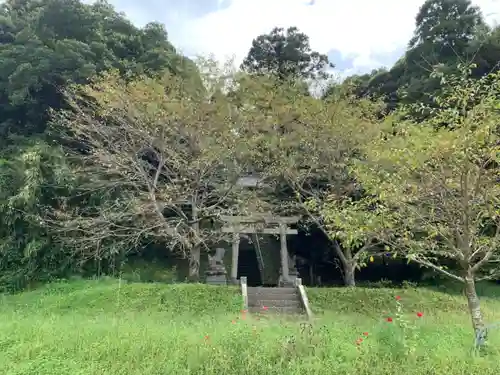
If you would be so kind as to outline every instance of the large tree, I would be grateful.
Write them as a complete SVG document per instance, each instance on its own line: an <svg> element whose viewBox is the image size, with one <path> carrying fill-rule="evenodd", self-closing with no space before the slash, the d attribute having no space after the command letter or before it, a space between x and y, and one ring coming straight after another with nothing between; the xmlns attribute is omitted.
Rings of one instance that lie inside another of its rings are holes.
<svg viewBox="0 0 500 375"><path fill-rule="evenodd" d="M163 25L152 23L141 29L135 26L105 1L98 1L91 4L85 4L78 0L7 0L0 5L0 40L2 47L0 52L0 133L4 137L7 133L23 134L27 135L42 132L46 125L48 108L58 108L62 105L59 91L60 87L73 82L82 83L95 74L111 68L119 69L123 75L146 74L151 75L166 69L178 73L187 69L190 65L188 61L178 54L169 42Z"/></svg>
<svg viewBox="0 0 500 375"><path fill-rule="evenodd" d="M61 202L67 205L73 183L78 185L77 176L68 173L65 157L52 141L44 143L43 135L49 116L49 109L64 107L64 99L61 93L68 84L85 82L94 75L112 68L118 69L121 75L131 78L141 74L156 76L166 69L172 73L196 78L196 74L190 75L191 70L197 71L194 64L177 53L169 42L163 25L151 23L142 28L136 27L104 1L98 1L88 4L75 0L5 0L0 5L0 156L4 161L0 167L0 233L0 285L15 289L36 281L65 276L67 272L82 265L82 258L64 252L69 249L59 246L52 241L50 230L41 219L49 211L60 207ZM68 202L76 207L82 204L90 208L100 204L108 196L95 194L92 201L76 198Z"/></svg>
<svg viewBox="0 0 500 375"><path fill-rule="evenodd" d="M353 172L365 190L377 200L365 216L372 229L378 227L380 240L393 244L393 251L402 253L409 259L453 279L463 283L475 333L480 338L483 334L484 324L475 285L477 280L494 278L499 274L500 248L500 127L500 122L498 98L500 93L500 74L493 74L477 80L471 78L465 75L448 76L443 80L444 96L436 99L431 118L420 125L410 122L388 122L377 139L369 144L365 151L366 159L354 163ZM377 210L382 214L389 212L388 220L368 221ZM363 220L363 210L351 210L350 214L358 216ZM348 233L358 230L345 225L342 230Z"/></svg>
<svg viewBox="0 0 500 375"><path fill-rule="evenodd" d="M373 115L379 108L379 104L361 100L353 100L348 96L339 96L334 99L324 100L305 95L300 86L290 82L279 85L273 84L273 80L265 77L251 78L239 84L254 95L245 97L244 111L255 114L247 117L258 118L259 122L249 124L246 134L247 142L252 148L253 165L257 166L269 185L274 187L273 209L303 214L307 227L317 227L330 241L335 255L339 258L346 285L355 286L354 270L363 263L363 258L371 248L371 238L358 238L355 242L338 234L338 229L333 226L325 206L327 197L334 195L338 197L357 196L358 190L346 167L349 161L358 156L361 147L369 140L375 119Z"/></svg>
<svg viewBox="0 0 500 375"><path fill-rule="evenodd" d="M413 38L410 40L409 45L410 50L418 48L422 52L424 52L423 48L439 49L439 54L442 58L459 56L465 52L469 43L473 38L475 33L480 26L484 24L479 8L477 6L473 6L470 0L427 0L420 8L415 20L415 29Z"/></svg>
<svg viewBox="0 0 500 375"><path fill-rule="evenodd" d="M277 76L280 80L301 78L299 79L321 78L327 75L326 69L333 66L328 60L327 56L316 51L312 51L309 42L309 37L305 34L301 32L295 27L289 27L286 31L282 28L274 28L270 33L260 35L252 41L252 45L247 56L242 64L242 68L251 73L269 74Z"/></svg>
<svg viewBox="0 0 500 375"><path fill-rule="evenodd" d="M190 86L181 78L169 74L158 80L146 77L125 81L116 74L108 74L88 85L67 91L65 97L71 108L55 113L52 130L80 143L83 151L72 153L75 160L75 174L82 176L81 195L92 195L95 191L106 198L100 206L68 205L57 210L47 219L65 245L92 257L106 244L124 249L137 247L144 240L153 240L163 243L174 251L181 251L190 258L190 278L198 278L201 251L209 249L224 237L216 228L221 214L230 214L238 210L241 195L235 193L236 182L243 168L237 153L246 146L239 141L238 128L244 121L218 89L209 96Z"/></svg>
<svg viewBox="0 0 500 375"><path fill-rule="evenodd" d="M0 149L0 291L15 291L37 282L46 281L67 276L73 272L78 272L81 265L78 258L65 249L52 241L49 228L43 225L42 219L47 212L47 208L54 205L74 192L73 187L77 182L67 165L64 154L60 152L51 145L36 139L16 139L16 144L9 148Z"/></svg>
<svg viewBox="0 0 500 375"><path fill-rule="evenodd" d="M407 73L402 78L407 97L405 101L415 102L425 100L430 104L432 95L436 94L440 89L439 79L431 76L432 72L437 68L442 71L453 71L459 63L470 63L477 51L469 51L469 45L477 32L484 24L482 16L478 7L472 5L471 0L427 0L421 7L416 17L414 35L409 43L405 58L407 66Z"/></svg>
<svg viewBox="0 0 500 375"><path fill-rule="evenodd" d="M472 5L471 0L426 0L415 17L415 28L414 33L402 58L388 71L374 71L368 76L361 77L353 82L356 86L356 92L358 96L367 96L384 97L389 110L395 109L398 103L426 102L431 105L433 96L439 93L441 87L439 77L432 76L433 71L437 70L443 73L450 73L456 70L457 64L474 62L478 65L474 72L474 76L478 78L498 68L498 33L488 27L485 23L478 7ZM424 118L421 113L412 113L416 118Z"/></svg>

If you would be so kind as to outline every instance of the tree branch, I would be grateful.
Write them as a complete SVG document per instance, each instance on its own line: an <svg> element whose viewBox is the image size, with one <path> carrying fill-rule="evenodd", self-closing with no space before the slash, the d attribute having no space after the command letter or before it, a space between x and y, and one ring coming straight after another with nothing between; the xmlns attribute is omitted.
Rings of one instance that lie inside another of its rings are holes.
<svg viewBox="0 0 500 375"><path fill-rule="evenodd" d="M412 257L413 258L409 258L422 265L430 268L448 277L458 281L462 282L466 281L464 279L449 272L437 266L426 260Z"/></svg>

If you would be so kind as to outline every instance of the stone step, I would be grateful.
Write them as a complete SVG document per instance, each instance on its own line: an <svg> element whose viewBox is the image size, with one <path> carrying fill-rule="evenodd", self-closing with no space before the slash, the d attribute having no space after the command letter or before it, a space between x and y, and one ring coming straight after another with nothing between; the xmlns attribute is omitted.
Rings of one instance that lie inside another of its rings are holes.
<svg viewBox="0 0 500 375"><path fill-rule="evenodd" d="M248 295L265 296L296 296L298 291L294 289L296 288L288 288L281 290L281 288L260 288L262 289L249 290L247 291Z"/></svg>
<svg viewBox="0 0 500 375"><path fill-rule="evenodd" d="M248 287L248 306L249 312L258 313L298 314L299 315L304 314L304 310L301 303L298 291L295 287ZM263 309L264 305L267 309Z"/></svg>
<svg viewBox="0 0 500 375"><path fill-rule="evenodd" d="M284 306L270 306L265 310L262 309L262 307L254 306L252 306L248 309L250 313L262 313L264 314L268 313L289 314L303 314L304 310L300 307L288 306L282 307Z"/></svg>
<svg viewBox="0 0 500 375"><path fill-rule="evenodd" d="M295 301L300 300L299 296L297 295L257 295L249 294L248 297L249 300L256 300L269 301L278 300L291 301Z"/></svg>
<svg viewBox="0 0 500 375"><path fill-rule="evenodd" d="M299 296L295 295L288 295L284 296L276 295L248 295L248 298L249 302L252 301L278 301L276 300L283 301L289 301L287 302L294 301L298 301L300 300Z"/></svg>
<svg viewBox="0 0 500 375"><path fill-rule="evenodd" d="M301 308L301 304L300 301L296 300L249 300L248 304L252 307L260 307L264 306L271 307L294 307Z"/></svg>
<svg viewBox="0 0 500 375"><path fill-rule="evenodd" d="M296 296L290 296L286 297L280 296L254 296L250 295L249 297L248 295L248 300L249 304L254 304L261 303L259 304L269 305L277 303L289 304L293 304L297 302L300 302L300 299Z"/></svg>
<svg viewBox="0 0 500 375"><path fill-rule="evenodd" d="M247 289L250 294L250 292L259 293L264 293L262 292L269 293L296 293L296 288L292 287L248 287Z"/></svg>

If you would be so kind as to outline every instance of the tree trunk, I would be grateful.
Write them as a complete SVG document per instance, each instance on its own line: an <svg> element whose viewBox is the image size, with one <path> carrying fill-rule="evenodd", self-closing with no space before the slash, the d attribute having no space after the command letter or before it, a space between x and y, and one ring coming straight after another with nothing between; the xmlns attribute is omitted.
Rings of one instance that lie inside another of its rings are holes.
<svg viewBox="0 0 500 375"><path fill-rule="evenodd" d="M191 250L190 248L189 261L189 280L194 282L199 281L199 272L200 266L201 250L199 245L197 244L199 240L199 231L198 212L196 204L193 201L192 206L192 218L193 222L192 226L194 241L195 244Z"/></svg>
<svg viewBox="0 0 500 375"><path fill-rule="evenodd" d="M199 281L199 277L200 261L201 253L200 248L199 246L195 246L190 250L189 259L189 279L190 281L195 282Z"/></svg>
<svg viewBox="0 0 500 375"><path fill-rule="evenodd" d="M336 252L339 257L342 264L343 272L343 277L345 286L351 287L355 287L356 283L355 282L355 277L356 261L357 260L353 259L352 252L350 249L345 249L343 250L340 246L337 241L334 241L334 247Z"/></svg>
<svg viewBox="0 0 500 375"><path fill-rule="evenodd" d="M350 287L354 287L356 286L355 277L355 266L356 265L351 262L351 264L345 264L343 268L344 268L344 280L345 286Z"/></svg>
<svg viewBox="0 0 500 375"><path fill-rule="evenodd" d="M469 311L471 318L473 327L477 340L482 339L484 331L485 326L484 325L483 317L481 312L479 299L477 293L474 279L474 275L469 271L468 271L464 279L465 283L465 293L467 298Z"/></svg>

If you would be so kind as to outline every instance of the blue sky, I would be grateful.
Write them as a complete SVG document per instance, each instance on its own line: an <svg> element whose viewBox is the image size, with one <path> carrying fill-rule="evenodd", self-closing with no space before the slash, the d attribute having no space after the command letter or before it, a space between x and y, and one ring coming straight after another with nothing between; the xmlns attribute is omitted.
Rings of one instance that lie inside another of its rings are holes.
<svg viewBox="0 0 500 375"><path fill-rule="evenodd" d="M240 63L248 51L253 38L260 34L268 32L275 26L285 27L296 26L310 37L311 48L320 52L328 54L340 75L365 72L381 66L391 66L402 54L414 28L414 18L424 0L223 0L109 0L118 11L122 11L139 27L150 21L158 21L164 23L169 34L169 39L180 51L191 57L198 55L210 55L223 62L233 57L236 64ZM473 3L480 6L490 23L500 23L500 0L474 0Z"/></svg>

